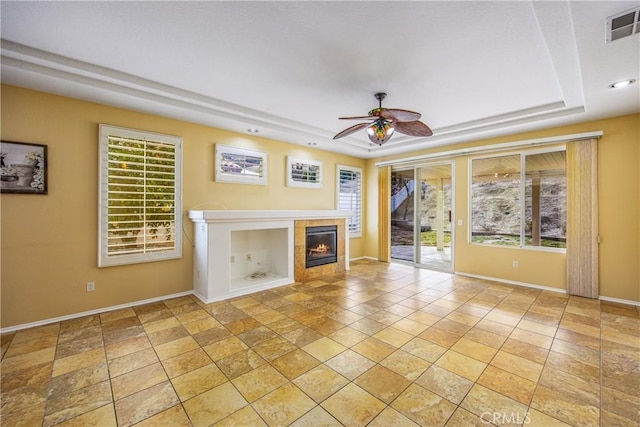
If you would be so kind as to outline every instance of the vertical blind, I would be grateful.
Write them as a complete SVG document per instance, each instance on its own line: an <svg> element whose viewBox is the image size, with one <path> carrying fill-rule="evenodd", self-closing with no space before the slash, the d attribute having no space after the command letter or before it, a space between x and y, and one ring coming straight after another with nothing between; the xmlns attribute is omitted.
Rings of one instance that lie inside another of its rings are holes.
<svg viewBox="0 0 640 427"><path fill-rule="evenodd" d="M362 192L361 188L362 172L354 168L349 168L339 167L338 206L338 210L349 210L352 214L349 220L349 230L350 234L361 234L361 228Z"/></svg>
<svg viewBox="0 0 640 427"><path fill-rule="evenodd" d="M148 261L167 258L163 253L179 254L179 222L180 218L179 195L179 160L177 143L131 137L118 134L108 134L103 142L101 173L101 263L106 265Z"/></svg>

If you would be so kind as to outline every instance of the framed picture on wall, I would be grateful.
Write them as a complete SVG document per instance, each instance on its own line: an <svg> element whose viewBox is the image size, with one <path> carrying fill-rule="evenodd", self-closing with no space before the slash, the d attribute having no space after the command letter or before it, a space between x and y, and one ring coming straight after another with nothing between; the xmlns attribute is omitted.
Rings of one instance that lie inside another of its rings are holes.
<svg viewBox="0 0 640 427"><path fill-rule="evenodd" d="M267 185L267 157L266 153L237 147L226 146L221 144L215 144L215 182L223 182L249 184L263 185Z"/></svg>
<svg viewBox="0 0 640 427"><path fill-rule="evenodd" d="M289 156L287 158L286 184L288 187L311 188L322 189L322 163L318 161L296 158Z"/></svg>
<svg viewBox="0 0 640 427"><path fill-rule="evenodd" d="M47 194L47 145L7 141L0 141L0 154L1 158L0 169L0 192L5 193L42 194Z"/></svg>

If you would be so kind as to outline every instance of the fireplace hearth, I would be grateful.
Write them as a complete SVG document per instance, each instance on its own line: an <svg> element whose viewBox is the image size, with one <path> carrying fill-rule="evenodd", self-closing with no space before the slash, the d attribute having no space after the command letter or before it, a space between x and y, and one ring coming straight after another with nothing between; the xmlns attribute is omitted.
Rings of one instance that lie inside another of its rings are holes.
<svg viewBox="0 0 640 427"><path fill-rule="evenodd" d="M305 231L306 237L305 251L306 255L305 267L308 268L337 262L338 257L337 250L337 227L333 225L331 226L318 226L306 227Z"/></svg>

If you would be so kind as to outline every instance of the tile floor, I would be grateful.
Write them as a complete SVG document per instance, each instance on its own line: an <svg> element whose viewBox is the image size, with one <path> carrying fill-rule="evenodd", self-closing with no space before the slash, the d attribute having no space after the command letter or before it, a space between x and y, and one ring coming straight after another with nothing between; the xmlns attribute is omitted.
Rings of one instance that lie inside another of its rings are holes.
<svg viewBox="0 0 640 427"><path fill-rule="evenodd" d="M640 420L640 320L638 308L391 264L365 260L353 262L350 272L207 305L189 296L57 323L2 336L1 387L1 425L6 426L131 426L287 426L459 426L516 425L539 426L637 426Z"/></svg>

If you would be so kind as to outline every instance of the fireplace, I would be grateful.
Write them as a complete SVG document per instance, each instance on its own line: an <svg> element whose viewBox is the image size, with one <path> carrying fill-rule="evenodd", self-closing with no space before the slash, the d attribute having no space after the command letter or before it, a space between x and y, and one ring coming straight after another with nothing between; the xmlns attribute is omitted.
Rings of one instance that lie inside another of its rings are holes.
<svg viewBox="0 0 640 427"><path fill-rule="evenodd" d="M337 262L337 226L332 225L330 226L320 226L306 227L305 232L306 236L305 245L306 258L305 267L308 268Z"/></svg>

